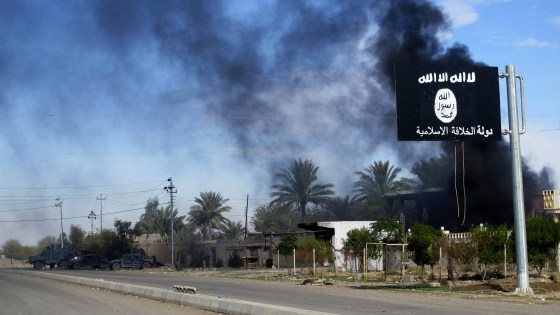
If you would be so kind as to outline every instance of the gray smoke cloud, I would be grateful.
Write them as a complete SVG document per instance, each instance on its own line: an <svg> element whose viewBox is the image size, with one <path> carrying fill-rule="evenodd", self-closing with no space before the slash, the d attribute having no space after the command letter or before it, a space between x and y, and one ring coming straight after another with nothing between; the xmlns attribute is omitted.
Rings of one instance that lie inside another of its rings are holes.
<svg viewBox="0 0 560 315"><path fill-rule="evenodd" d="M74 186L92 179L114 182L115 178L132 178L162 165L174 165L145 176L166 176L205 163L205 178L193 178L191 174L182 174L197 191L218 190L204 182L215 172L206 169L225 167L216 156L222 154L235 161L225 165L236 165L255 176L266 196L273 174L297 158L312 159L320 168L322 181L334 183L340 195L349 193L356 178L354 173L377 160L388 160L406 170L416 161L447 150L436 143L397 142L393 68L394 62L420 62L439 61L458 64L474 64L467 47L458 43L446 49L438 39L438 33L448 30L450 25L439 9L430 1L240 1L147 1L101 0L74 3L0 0L0 110L3 116L0 144L4 153L17 157L19 187L30 187L27 177L54 186Z"/></svg>

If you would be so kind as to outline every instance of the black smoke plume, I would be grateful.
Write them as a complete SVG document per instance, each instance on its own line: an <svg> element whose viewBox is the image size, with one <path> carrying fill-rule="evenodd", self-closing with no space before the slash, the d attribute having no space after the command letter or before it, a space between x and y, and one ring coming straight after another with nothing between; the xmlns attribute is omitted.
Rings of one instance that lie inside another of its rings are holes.
<svg viewBox="0 0 560 315"><path fill-rule="evenodd" d="M441 143L442 151L457 160L457 170L449 180L444 193L425 197L435 199L427 202L432 209L427 209L427 221L435 225L440 225L455 230L464 230L481 223L501 224L506 223L511 225L513 221L513 194L511 156L509 144L505 140L501 142L465 142L464 146L460 143ZM478 66L484 63L472 61L468 48L461 44L456 44L445 50L438 41L437 33L449 29L449 23L439 9L426 1L390 1L379 17L379 31L370 52L378 58L377 68L380 76L386 78L386 85L393 88L393 66L395 62L438 63L454 66L474 65ZM530 169L524 160L522 166L525 207L527 214L539 209L539 201L542 197L542 190L551 187L550 177L547 169L543 169L540 174Z"/></svg>
<svg viewBox="0 0 560 315"><path fill-rule="evenodd" d="M446 143L396 143L396 131L393 66L397 62L434 62L452 65L484 65L473 60L467 47L458 43L445 48L438 37L450 28L450 22L438 7L428 1L396 1L332 1L322 6L303 1L279 1L265 8L268 18L239 20L225 13L226 2L200 1L178 2L164 10L158 7L143 11L137 9L131 12L155 12L153 30L163 54L180 62L187 76L198 82L198 93L207 97L207 112L216 114L241 148L245 159L275 171L295 157L313 158L319 155L336 156L336 161L326 167L331 173L336 165L341 176L330 177L340 186L351 187L353 172L362 168L368 156L387 146L396 151L400 160L406 164L430 156L437 149L451 155L453 145ZM512 224L512 191L510 157L507 141L486 143L474 142L466 143L464 151L465 174L458 172L457 179L464 184L465 192L460 198L460 216L456 215L454 189L449 188L446 198L452 201L448 209L431 209L430 215L446 226L460 228L483 222ZM539 192L550 184L546 170L538 175L523 163L526 207L528 211ZM456 179L450 179L450 188Z"/></svg>

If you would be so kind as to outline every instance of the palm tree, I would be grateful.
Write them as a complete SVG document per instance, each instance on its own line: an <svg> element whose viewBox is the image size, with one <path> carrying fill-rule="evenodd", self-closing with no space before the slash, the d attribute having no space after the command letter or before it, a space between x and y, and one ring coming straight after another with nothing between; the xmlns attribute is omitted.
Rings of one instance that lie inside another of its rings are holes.
<svg viewBox="0 0 560 315"><path fill-rule="evenodd" d="M284 169L275 175L284 183L280 184L276 184L271 187L274 191L270 196L275 198L271 203L276 203L286 207L290 207L297 208L301 214L301 221L304 222L306 214L306 207L308 203L312 203L318 205L326 204L330 200L330 196L335 194L332 188L335 186L331 184L315 184L317 177L318 167L315 166L311 160L305 160L299 159L291 162L289 169Z"/></svg>
<svg viewBox="0 0 560 315"><path fill-rule="evenodd" d="M171 234L171 217L173 217L173 228L175 234L182 229L184 225L184 220L186 216L179 216L176 208L171 213L170 206L164 207L159 207L159 202L157 198L148 199L145 209L145 213L141 215L140 220L135 224L134 230L141 234L148 233L157 233L162 236Z"/></svg>
<svg viewBox="0 0 560 315"><path fill-rule="evenodd" d="M453 156L442 154L438 158L434 158L417 162L412 166L411 173L417 176L420 181L419 188L443 188L449 185L450 181L453 177L453 167L454 163Z"/></svg>
<svg viewBox="0 0 560 315"><path fill-rule="evenodd" d="M355 211L357 207L356 202L350 198L347 194L344 198L338 197L331 199L327 206L327 210L331 212L335 219L338 220L344 221L353 219Z"/></svg>
<svg viewBox="0 0 560 315"><path fill-rule="evenodd" d="M165 234L169 235L171 230L171 218L173 218L173 233L176 234L184 227L184 220L186 216L178 216L178 209L173 209L173 211L170 210L170 206L164 207L166 208L161 207L157 210L155 218L153 219L158 220L154 222L158 229L160 235L165 235Z"/></svg>
<svg viewBox="0 0 560 315"><path fill-rule="evenodd" d="M231 207L224 205L230 199L223 198L220 193L210 192L200 192L200 198L196 196L195 201L198 204L191 207L189 212L189 216L187 220L200 229L204 240L208 240L211 239L211 230L220 228L220 223L227 223L229 220L223 216L223 213L231 211Z"/></svg>
<svg viewBox="0 0 560 315"><path fill-rule="evenodd" d="M382 199L384 194L395 191L398 184L397 177L401 170L401 169L390 165L389 161L381 162L383 161L376 161L362 172L359 171L355 173L359 178L355 185L356 199L359 201L369 201Z"/></svg>
<svg viewBox="0 0 560 315"><path fill-rule="evenodd" d="M241 221L229 221L220 225L220 232L224 234L223 235L224 239L229 240L238 240L245 231L245 229L241 222Z"/></svg>
<svg viewBox="0 0 560 315"><path fill-rule="evenodd" d="M354 173L360 177L355 183L355 191L354 201L358 203L362 209L361 214L357 216L363 219L366 215L370 220L372 216L380 216L384 215L387 208L384 198L385 194L393 192L412 189L414 186L414 182L408 178L397 179L401 169L390 165L389 161L377 161L363 171Z"/></svg>

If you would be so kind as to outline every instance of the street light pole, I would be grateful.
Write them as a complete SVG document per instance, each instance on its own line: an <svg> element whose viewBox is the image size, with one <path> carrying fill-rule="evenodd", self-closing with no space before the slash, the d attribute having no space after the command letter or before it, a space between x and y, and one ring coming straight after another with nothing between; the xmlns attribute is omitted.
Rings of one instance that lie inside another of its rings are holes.
<svg viewBox="0 0 560 315"><path fill-rule="evenodd" d="M61 232L60 236L61 240L61 246L62 250L64 248L63 237L64 233L63 232L62 212L62 205L63 201L62 198L59 197L55 199L58 201L55 205L55 206L60 208L60 220Z"/></svg>
<svg viewBox="0 0 560 315"><path fill-rule="evenodd" d="M524 83L522 76L516 74L514 65L506 65L506 73L501 73L499 77L505 77L507 81L507 92L509 124L510 130L505 130L503 134L508 134L510 138L510 148L512 159L512 167L514 222L516 252L517 274L518 275L516 292L523 294L533 294L529 280L529 272L526 230L522 174L522 169L520 145L520 134L526 133L525 114ZM521 132L519 129L516 79L520 79L520 95L521 105L522 127Z"/></svg>

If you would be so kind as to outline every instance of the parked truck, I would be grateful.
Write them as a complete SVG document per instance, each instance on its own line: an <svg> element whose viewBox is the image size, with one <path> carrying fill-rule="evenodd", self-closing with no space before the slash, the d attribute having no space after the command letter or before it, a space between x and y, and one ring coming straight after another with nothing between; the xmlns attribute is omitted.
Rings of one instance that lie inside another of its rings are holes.
<svg viewBox="0 0 560 315"><path fill-rule="evenodd" d="M127 254L124 254L121 258L109 261L109 265L110 269L115 270L119 270L122 268L129 268L138 269L149 268L155 266L155 257L146 255L143 249L131 249L131 252Z"/></svg>
<svg viewBox="0 0 560 315"><path fill-rule="evenodd" d="M42 269L46 266L49 266L52 270L56 267L61 268L67 268L69 262L74 256L71 250L67 249L57 248L52 244L43 249L43 251L37 255L29 257L27 263L32 264L35 269Z"/></svg>

